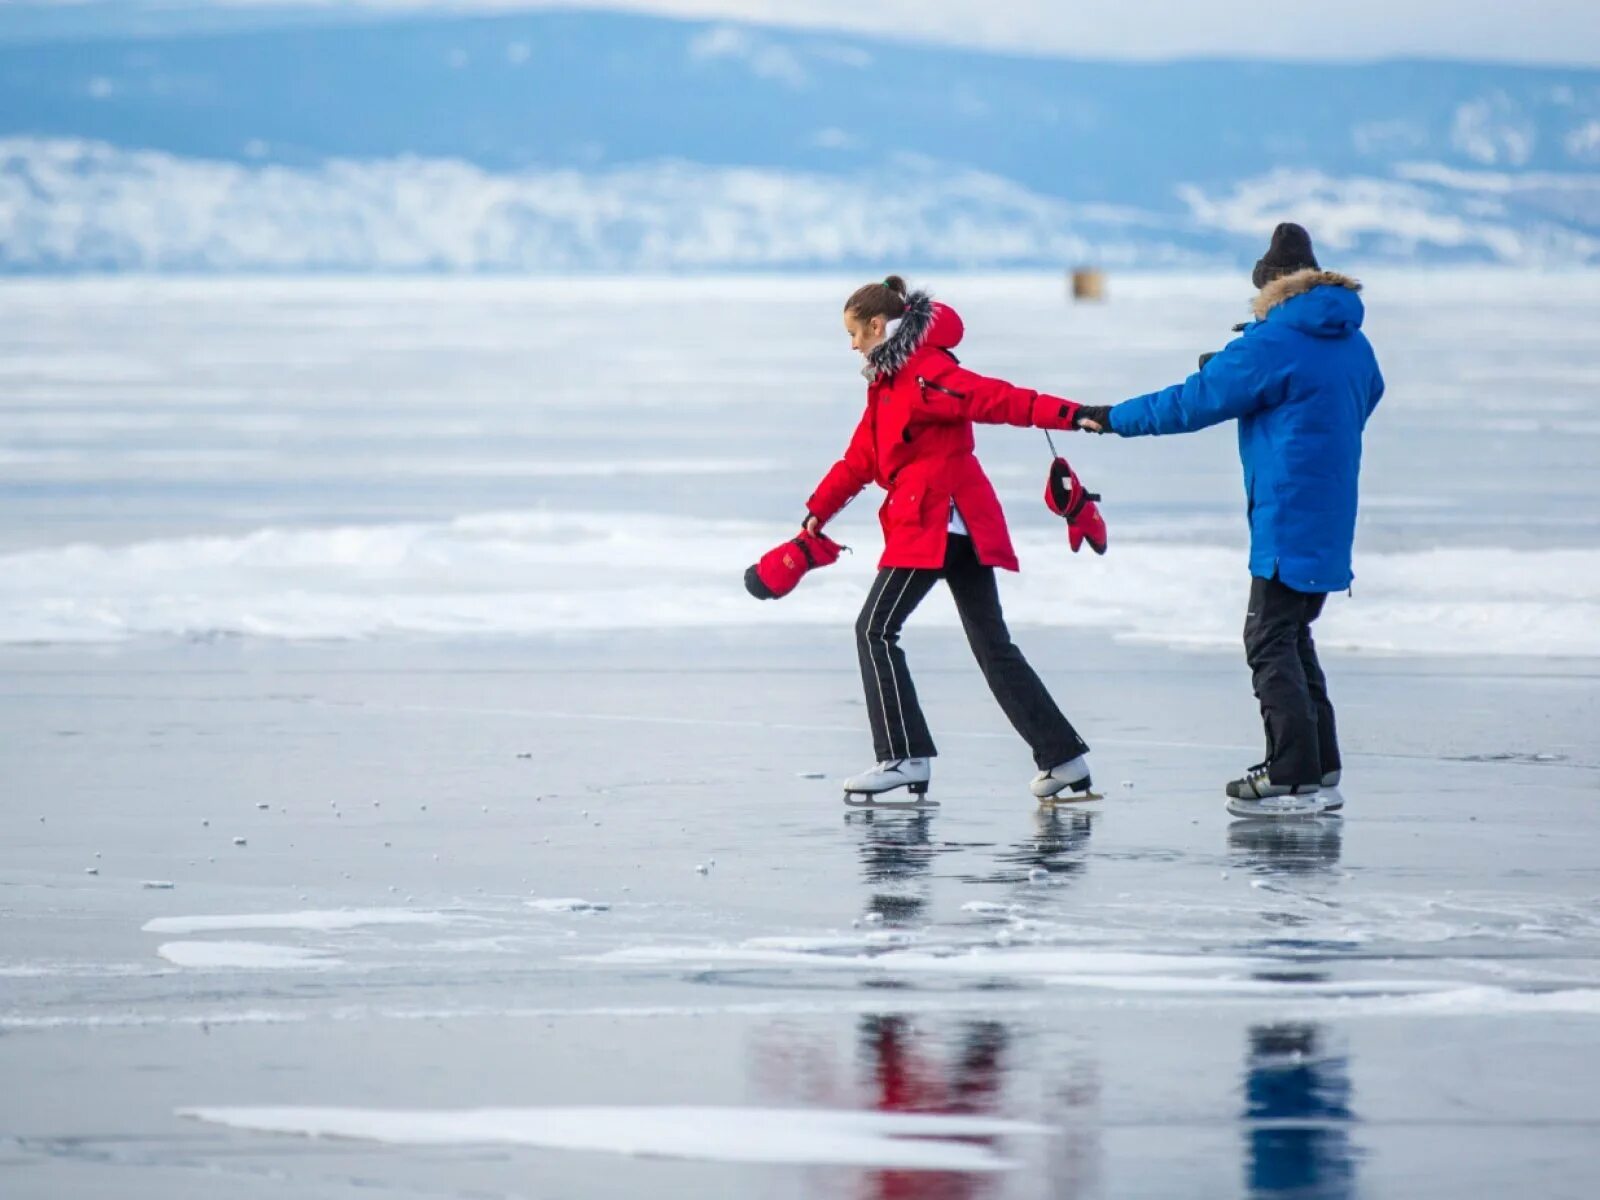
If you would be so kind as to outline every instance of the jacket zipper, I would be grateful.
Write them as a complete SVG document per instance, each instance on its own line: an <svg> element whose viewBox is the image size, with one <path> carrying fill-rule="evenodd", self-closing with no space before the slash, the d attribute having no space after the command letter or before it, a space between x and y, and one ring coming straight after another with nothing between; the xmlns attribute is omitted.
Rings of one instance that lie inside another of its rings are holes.
<svg viewBox="0 0 1600 1200"><path fill-rule="evenodd" d="M936 382L929 381L922 377L918 377L918 383L924 390L931 389L962 400L968 399L966 394L954 390Z"/></svg>

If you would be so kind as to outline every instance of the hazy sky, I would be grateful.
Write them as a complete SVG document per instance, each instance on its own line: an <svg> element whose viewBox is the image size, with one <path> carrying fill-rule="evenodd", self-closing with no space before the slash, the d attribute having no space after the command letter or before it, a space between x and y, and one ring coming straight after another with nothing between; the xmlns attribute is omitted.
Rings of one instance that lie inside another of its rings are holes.
<svg viewBox="0 0 1600 1200"><path fill-rule="evenodd" d="M1365 58L1411 55L1600 65L1600 0L1278 0L866 0L552 0L122 0L151 9L208 5L235 7L344 7L402 11L423 9L498 10L541 7L610 8L701 16L726 16L824 27L908 33L938 40L1099 57L1155 58L1203 55L1258 57ZM0 0L0 20L8 4L77 3L81 0Z"/></svg>
<svg viewBox="0 0 1600 1200"><path fill-rule="evenodd" d="M401 11L421 9L487 10L541 7L618 8L702 16L725 16L838 28L908 33L933 39L1100 57L1161 57L1211 55L1334 58L1366 58L1405 55L1600 64L1600 0L1328 0L906 0L626 0L622 2L527 0L136 0L151 8L195 5L361 7Z"/></svg>

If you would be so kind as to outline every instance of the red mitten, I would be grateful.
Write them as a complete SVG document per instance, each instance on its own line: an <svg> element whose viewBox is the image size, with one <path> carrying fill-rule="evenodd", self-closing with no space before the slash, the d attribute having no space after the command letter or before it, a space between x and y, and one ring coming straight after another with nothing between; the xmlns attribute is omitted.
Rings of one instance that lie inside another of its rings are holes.
<svg viewBox="0 0 1600 1200"><path fill-rule="evenodd" d="M838 559L844 548L823 534L804 531L769 551L745 572L745 585L750 594L759 599L774 599L783 597L793 590L809 570L830 565Z"/></svg>
<svg viewBox="0 0 1600 1200"><path fill-rule="evenodd" d="M1052 511L1067 521L1069 541L1072 552L1078 552L1085 540L1097 554L1104 555L1107 547L1107 533L1105 523L1096 503L1102 497L1087 490L1065 459L1057 456L1051 467L1045 491L1045 502Z"/></svg>

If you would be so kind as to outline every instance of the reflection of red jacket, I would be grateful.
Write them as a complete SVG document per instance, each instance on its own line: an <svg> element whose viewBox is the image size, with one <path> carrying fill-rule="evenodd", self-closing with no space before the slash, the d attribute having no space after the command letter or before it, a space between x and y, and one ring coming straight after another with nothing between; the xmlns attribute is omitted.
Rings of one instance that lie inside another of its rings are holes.
<svg viewBox="0 0 1600 1200"><path fill-rule="evenodd" d="M1002 1055L1007 1041L1004 1026L989 1022L971 1022L964 1027L958 1063L947 1069L920 1054L912 1029L903 1017L864 1017L861 1028L864 1046L869 1051L878 1093L872 1108L885 1112L944 1113L989 1113L997 1110L1003 1075ZM884 1170L869 1173L864 1194L871 1200L970 1200L978 1194L983 1175L955 1172ZM991 1137L972 1137L959 1140L993 1148L996 1140Z"/></svg>
<svg viewBox="0 0 1600 1200"><path fill-rule="evenodd" d="M907 312L894 334L870 354L869 363L878 370L869 385L866 410L843 457L828 472L806 504L809 512L825 524L871 481L889 492L879 514L886 541L880 567L938 568L944 565L951 501L955 503L971 535L979 562L1012 570L1019 569L999 500L974 454L974 422L1054 429L1072 429L1077 404L976 374L959 366L951 350L960 342L964 326L956 312L920 291L911 295Z"/></svg>

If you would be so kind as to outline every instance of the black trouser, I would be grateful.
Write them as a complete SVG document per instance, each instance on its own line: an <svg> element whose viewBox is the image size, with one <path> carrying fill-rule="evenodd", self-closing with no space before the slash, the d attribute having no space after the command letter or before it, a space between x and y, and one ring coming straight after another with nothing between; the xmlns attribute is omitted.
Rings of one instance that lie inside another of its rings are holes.
<svg viewBox="0 0 1600 1200"><path fill-rule="evenodd" d="M879 572L855 628L876 758L881 761L934 756L937 752L923 716L898 638L906 619L942 577L947 582L974 654L990 688L1009 720L1030 746L1039 769L1047 769L1087 752L1088 748L1064 716L1010 637L1001 609L994 568L979 563L969 537L951 534L943 569L887 568Z"/></svg>
<svg viewBox="0 0 1600 1200"><path fill-rule="evenodd" d="M1297 592L1278 580L1253 577L1243 638L1264 723L1270 782L1292 786L1318 782L1323 774L1341 768L1334 711L1311 635L1311 626L1323 610L1326 594Z"/></svg>

